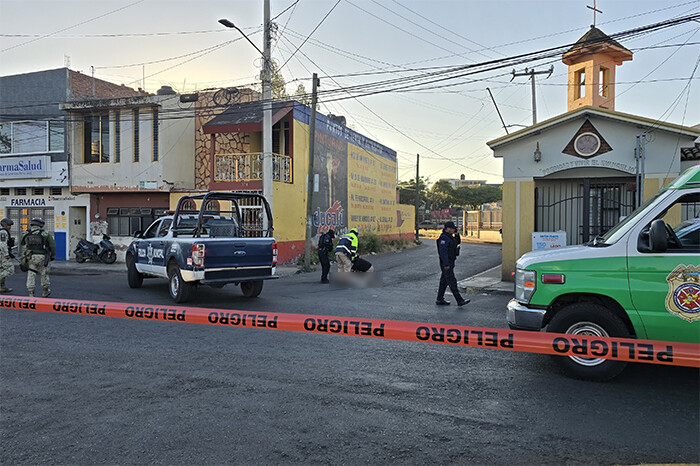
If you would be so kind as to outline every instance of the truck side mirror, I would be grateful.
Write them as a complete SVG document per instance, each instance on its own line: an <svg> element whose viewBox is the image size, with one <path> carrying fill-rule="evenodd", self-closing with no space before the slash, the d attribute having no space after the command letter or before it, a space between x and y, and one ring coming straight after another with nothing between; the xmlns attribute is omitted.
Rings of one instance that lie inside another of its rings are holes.
<svg viewBox="0 0 700 466"><path fill-rule="evenodd" d="M649 245L652 252L665 252L668 247L668 235L664 221L661 219L657 219L652 222L649 231Z"/></svg>

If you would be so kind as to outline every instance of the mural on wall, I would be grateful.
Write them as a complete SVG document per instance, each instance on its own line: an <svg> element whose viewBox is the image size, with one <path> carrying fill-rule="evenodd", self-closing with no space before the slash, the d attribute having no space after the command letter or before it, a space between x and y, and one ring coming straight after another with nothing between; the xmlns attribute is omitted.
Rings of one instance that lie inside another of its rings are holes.
<svg viewBox="0 0 700 466"><path fill-rule="evenodd" d="M315 233L320 234L332 229L339 233L345 232L347 225L346 219L347 201L347 159L348 143L323 132L317 131L315 140L314 153L314 170L318 177L318 191L313 193L313 228Z"/></svg>

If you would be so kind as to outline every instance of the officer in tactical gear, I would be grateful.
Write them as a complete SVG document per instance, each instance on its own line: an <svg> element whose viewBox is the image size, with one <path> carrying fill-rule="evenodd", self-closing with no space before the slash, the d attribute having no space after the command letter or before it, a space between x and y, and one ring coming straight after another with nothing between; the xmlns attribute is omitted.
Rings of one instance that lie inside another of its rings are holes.
<svg viewBox="0 0 700 466"><path fill-rule="evenodd" d="M12 248L14 245L14 241L9 232L14 222L8 218L3 218L0 222L0 293L8 293L13 291L12 288L8 288L6 285L6 279L14 274L15 268L14 264L12 260L14 257L12 253Z"/></svg>
<svg viewBox="0 0 700 466"><path fill-rule="evenodd" d="M42 297L47 297L51 294L49 274L49 263L55 259L56 247L53 236L43 229L45 223L43 219L39 218L33 218L30 223L30 229L24 232L19 244L25 246L24 254L28 254L28 269L26 285L30 297L35 297L36 275L40 275L43 292Z"/></svg>
<svg viewBox="0 0 700 466"><path fill-rule="evenodd" d="M358 237L359 233L357 228L352 228L349 233L343 236L339 241L335 249L335 255L339 273L340 272L352 272L352 262L357 256L357 250L359 242Z"/></svg>
<svg viewBox="0 0 700 466"><path fill-rule="evenodd" d="M329 283L328 276L330 269L330 261L328 255L333 248L333 240L335 237L335 232L333 229L329 229L328 231L320 236L318 244L318 255L322 268L321 283Z"/></svg>

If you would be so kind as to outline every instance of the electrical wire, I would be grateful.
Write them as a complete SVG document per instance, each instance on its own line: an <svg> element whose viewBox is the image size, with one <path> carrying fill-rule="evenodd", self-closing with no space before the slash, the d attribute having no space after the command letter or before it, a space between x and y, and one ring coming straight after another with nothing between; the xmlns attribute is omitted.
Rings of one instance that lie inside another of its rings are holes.
<svg viewBox="0 0 700 466"><path fill-rule="evenodd" d="M301 48L316 31L323 23L338 5L342 0L338 0L334 5L322 19L315 28L311 31L307 37L290 56L278 69L279 70L283 69L284 67L289 61Z"/></svg>
<svg viewBox="0 0 700 466"><path fill-rule="evenodd" d="M19 44L0 50L0 54L1 53L18 48L23 46L57 34L74 28L91 22L128 8L143 2L144 0L138 0L134 2L106 13L81 22L65 28L59 30L52 33L46 34L28 41L23 42Z"/></svg>

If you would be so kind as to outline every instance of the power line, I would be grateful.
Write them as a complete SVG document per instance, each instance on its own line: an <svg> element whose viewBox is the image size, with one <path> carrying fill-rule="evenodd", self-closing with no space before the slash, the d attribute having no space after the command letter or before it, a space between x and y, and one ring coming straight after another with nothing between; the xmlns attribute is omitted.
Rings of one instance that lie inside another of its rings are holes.
<svg viewBox="0 0 700 466"><path fill-rule="evenodd" d="M0 54L1 53L17 48L54 35L79 26L96 20L112 14L123 10L135 5L141 3L146 0L138 0L134 2L127 5L98 16L92 18L62 29L52 33L46 34L34 39L0 50Z"/></svg>
<svg viewBox="0 0 700 466"><path fill-rule="evenodd" d="M311 31L307 37L284 63L280 66L278 70L281 70L298 51L323 23L338 5L342 0L338 0L334 5L322 19L316 27Z"/></svg>

